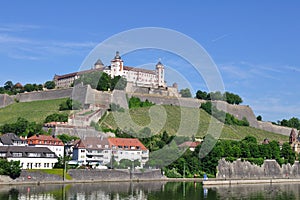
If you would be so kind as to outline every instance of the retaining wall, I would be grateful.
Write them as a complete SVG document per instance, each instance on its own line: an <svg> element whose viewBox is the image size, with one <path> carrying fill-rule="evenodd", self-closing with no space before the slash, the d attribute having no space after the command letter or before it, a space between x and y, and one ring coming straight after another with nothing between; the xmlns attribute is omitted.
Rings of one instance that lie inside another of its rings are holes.
<svg viewBox="0 0 300 200"><path fill-rule="evenodd" d="M17 99L21 102L28 102L42 100L47 100L64 98L71 97L73 88L67 88L69 89L52 90L44 91L40 91L25 93L21 93L16 95L16 99Z"/></svg>

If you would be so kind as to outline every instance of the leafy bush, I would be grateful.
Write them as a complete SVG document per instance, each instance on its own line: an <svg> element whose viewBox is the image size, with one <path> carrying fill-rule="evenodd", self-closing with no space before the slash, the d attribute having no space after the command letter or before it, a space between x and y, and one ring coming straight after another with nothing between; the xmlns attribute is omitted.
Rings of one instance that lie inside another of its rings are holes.
<svg viewBox="0 0 300 200"><path fill-rule="evenodd" d="M178 171L174 168L170 169L165 169L165 176L167 176L169 178L180 178L183 176L178 172L176 172Z"/></svg>
<svg viewBox="0 0 300 200"><path fill-rule="evenodd" d="M110 110L114 112L114 111L117 112L125 112L125 109L120 106L119 104L111 103L110 106Z"/></svg>
<svg viewBox="0 0 300 200"><path fill-rule="evenodd" d="M21 170L20 161L9 161L2 159L0 159L0 175L5 175L9 176L14 179L20 176L21 172Z"/></svg>
<svg viewBox="0 0 300 200"><path fill-rule="evenodd" d="M151 102L146 99L146 101L145 102L141 101L138 97L131 97L129 100L129 108L133 108L144 107L149 107L153 105L155 105L155 104Z"/></svg>
<svg viewBox="0 0 300 200"><path fill-rule="evenodd" d="M80 102L79 101L73 100L70 98L67 99L67 100L59 105L59 109L60 111L67 110L78 110L82 108L82 106Z"/></svg>
<svg viewBox="0 0 300 200"><path fill-rule="evenodd" d="M68 120L68 114L64 113L63 114L55 113L54 114L48 115L44 121L45 123L52 122L67 122Z"/></svg>

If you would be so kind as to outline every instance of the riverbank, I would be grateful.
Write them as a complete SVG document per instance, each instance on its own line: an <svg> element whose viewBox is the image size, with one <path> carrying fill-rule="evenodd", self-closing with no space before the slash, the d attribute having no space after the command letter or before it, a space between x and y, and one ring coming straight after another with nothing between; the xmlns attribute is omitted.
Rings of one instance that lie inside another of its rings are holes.
<svg viewBox="0 0 300 200"><path fill-rule="evenodd" d="M226 180L214 179L206 180L202 182L203 186L207 186L224 185L236 185L253 184L268 184L287 183L300 183L300 179L299 178L295 178L291 179L287 178L283 179L284 178L279 178L277 179L242 179Z"/></svg>

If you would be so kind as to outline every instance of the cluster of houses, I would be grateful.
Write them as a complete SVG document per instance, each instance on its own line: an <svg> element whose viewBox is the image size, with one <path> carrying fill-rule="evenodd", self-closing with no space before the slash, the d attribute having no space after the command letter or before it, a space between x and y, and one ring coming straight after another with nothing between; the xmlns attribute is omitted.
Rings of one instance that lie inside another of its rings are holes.
<svg viewBox="0 0 300 200"><path fill-rule="evenodd" d="M103 136L97 137L88 137L76 140L69 144L65 144L58 138L48 135L35 135L26 139L20 138L13 133L8 133L0 136L0 157L8 160L9 161L20 161L21 169L52 169L57 162L59 157L63 157L65 155L70 155L72 159L69 163L70 164L96 166L105 166L112 162L112 159L119 163L123 159L127 159L133 161L138 160L141 166L135 166L142 168L149 159L149 151L137 138L108 138Z"/></svg>

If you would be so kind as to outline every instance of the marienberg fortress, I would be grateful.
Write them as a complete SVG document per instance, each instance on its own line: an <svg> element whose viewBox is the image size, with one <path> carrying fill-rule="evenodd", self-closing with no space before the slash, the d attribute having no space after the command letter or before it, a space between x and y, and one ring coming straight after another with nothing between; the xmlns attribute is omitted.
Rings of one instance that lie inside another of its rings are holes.
<svg viewBox="0 0 300 200"><path fill-rule="evenodd" d="M165 79L164 66L160 61L157 63L153 70L144 69L126 66L117 51L115 56L111 61L110 66L105 66L100 59L96 61L92 69L61 75L55 75L53 80L56 85L56 89L44 91L21 93L14 95L0 94L0 108L5 107L16 102L28 102L32 101L65 98L69 97L79 101L84 105L102 105L108 108L113 99L115 100L114 96L117 93L124 93L129 97L133 96L138 97L143 101L148 100L158 105L176 105L186 107L199 108L201 104L206 101L193 98L184 98L179 95L177 83L171 86L167 86ZM127 84L125 91L120 91L116 90L112 91L98 91L92 88L88 85L83 85L79 84L74 87L71 87L74 81L82 75L94 71L101 71L106 73L112 77L119 76L126 78ZM218 108L233 115L239 119L243 119L245 117L249 122L250 126L264 130L289 136L292 129L287 127L278 126L268 122L257 121L251 107L244 105L233 105L220 101L218 104ZM126 108L127 103L124 99L117 103Z"/></svg>

